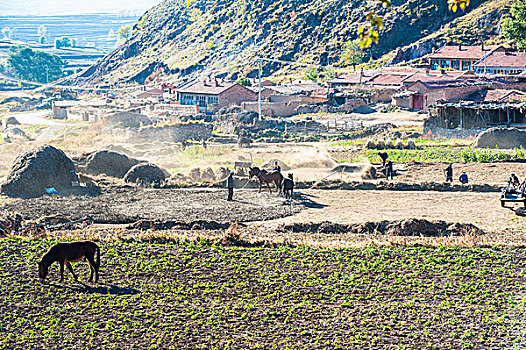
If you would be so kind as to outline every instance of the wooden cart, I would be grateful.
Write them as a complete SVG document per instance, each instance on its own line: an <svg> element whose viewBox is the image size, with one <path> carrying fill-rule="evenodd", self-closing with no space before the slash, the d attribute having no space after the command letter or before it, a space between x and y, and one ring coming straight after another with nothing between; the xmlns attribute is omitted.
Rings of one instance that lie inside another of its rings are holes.
<svg viewBox="0 0 526 350"><path fill-rule="evenodd" d="M502 189L500 200L501 202L501 206L504 207L506 202L522 202L524 207L526 205L526 197L525 193L526 187L526 179L518 188L514 188L511 184L511 178L508 182L507 187Z"/></svg>

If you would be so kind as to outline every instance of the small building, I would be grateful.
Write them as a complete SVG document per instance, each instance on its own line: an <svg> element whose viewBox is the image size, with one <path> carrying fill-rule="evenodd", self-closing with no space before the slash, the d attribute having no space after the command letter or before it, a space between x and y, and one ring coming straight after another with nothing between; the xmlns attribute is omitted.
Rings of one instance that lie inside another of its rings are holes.
<svg viewBox="0 0 526 350"><path fill-rule="evenodd" d="M477 74L509 75L517 75L526 74L526 52L521 52L497 51L499 52L494 52L474 64L474 69Z"/></svg>
<svg viewBox="0 0 526 350"><path fill-rule="evenodd" d="M505 51L501 46L487 46L483 45L477 46L465 46L459 45L457 46L444 46L436 51L428 55L429 65L432 70L446 69L461 70L465 71L472 70L477 62L496 51Z"/></svg>
<svg viewBox="0 0 526 350"><path fill-rule="evenodd" d="M256 101L256 93L252 90L235 82L226 82L215 79L203 79L201 80L195 80L182 86L177 89L177 100L183 105L195 105L199 106L201 112L214 112L225 106L236 105L241 105L242 102L252 101Z"/></svg>

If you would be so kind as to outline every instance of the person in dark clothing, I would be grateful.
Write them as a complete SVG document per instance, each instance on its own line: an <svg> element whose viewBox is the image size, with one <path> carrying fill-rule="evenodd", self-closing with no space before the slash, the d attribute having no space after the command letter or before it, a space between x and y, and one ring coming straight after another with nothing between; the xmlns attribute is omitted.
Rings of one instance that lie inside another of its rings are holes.
<svg viewBox="0 0 526 350"><path fill-rule="evenodd" d="M273 170L276 171L281 172L281 168L277 161L275 161Z"/></svg>
<svg viewBox="0 0 526 350"><path fill-rule="evenodd" d="M385 167L387 159L388 159L388 155L387 152L378 152L378 156L382 159L382 167Z"/></svg>
<svg viewBox="0 0 526 350"><path fill-rule="evenodd" d="M468 182L468 175L464 172L460 175L459 180L462 184L467 184Z"/></svg>
<svg viewBox="0 0 526 350"><path fill-rule="evenodd" d="M233 179L234 172L232 171L231 171L227 179L226 185L228 190L228 196L227 201L232 201L233 199L234 180Z"/></svg>
<svg viewBox="0 0 526 350"><path fill-rule="evenodd" d="M207 147L207 144L205 140L203 138L202 141L202 146L206 151Z"/></svg>
<svg viewBox="0 0 526 350"><path fill-rule="evenodd" d="M453 181L453 174L452 163L450 163L447 168L444 169L444 171L446 174L446 180L444 181L448 182L448 181L452 183Z"/></svg>
<svg viewBox="0 0 526 350"><path fill-rule="evenodd" d="M393 168L393 162L391 160L387 159L386 160L386 167L385 165L386 171L386 180L387 178L388 180L390 175L392 180L394 175Z"/></svg>
<svg viewBox="0 0 526 350"><path fill-rule="evenodd" d="M521 187L520 186L520 182L517 176L513 173L511 173L510 178L509 180L511 185L515 188Z"/></svg>

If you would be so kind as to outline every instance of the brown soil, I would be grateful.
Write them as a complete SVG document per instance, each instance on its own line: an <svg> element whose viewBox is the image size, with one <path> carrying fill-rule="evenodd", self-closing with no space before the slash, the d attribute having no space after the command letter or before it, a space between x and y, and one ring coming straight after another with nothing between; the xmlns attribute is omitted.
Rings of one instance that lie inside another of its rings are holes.
<svg viewBox="0 0 526 350"><path fill-rule="evenodd" d="M454 183L458 184L458 178L464 170L469 176L470 183L482 185L489 184L493 184L501 186L505 186L511 172L514 172L522 181L526 175L526 163L512 162L496 162L492 163L453 163L453 177ZM398 176L394 177L396 182L444 182L445 178L443 170L447 167L447 163L418 163L414 164L397 164Z"/></svg>
<svg viewBox="0 0 526 350"><path fill-rule="evenodd" d="M262 221L276 219L292 214L290 206L284 206L276 202L276 195L265 192L259 193L255 191L236 191L232 202L226 202L227 190L195 189L138 189L122 187L122 188L104 189L101 195L93 197L73 197L47 196L25 200L18 199L11 202L6 206L7 209L22 214L24 218L33 220L44 216L55 215L64 215L74 220L90 214L95 223L109 223L116 224L131 223L143 219L189 221L204 220L221 222L240 221Z"/></svg>
<svg viewBox="0 0 526 350"><path fill-rule="evenodd" d="M352 224L390 220L402 220L410 218L423 219L431 221L444 221L456 223L470 223L485 231L499 231L526 225L526 218L517 217L512 210L500 207L499 193L415 191L373 191L313 190L301 190L303 199L294 201L295 205L306 207L298 213L292 216L261 224L269 228L276 228L281 224L308 223L318 223L327 221L340 224Z"/></svg>

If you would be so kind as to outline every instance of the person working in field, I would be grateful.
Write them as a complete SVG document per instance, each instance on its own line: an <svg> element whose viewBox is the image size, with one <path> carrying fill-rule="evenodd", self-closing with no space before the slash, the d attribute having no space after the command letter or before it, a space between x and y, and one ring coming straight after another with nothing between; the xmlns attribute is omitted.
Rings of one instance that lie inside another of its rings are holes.
<svg viewBox="0 0 526 350"><path fill-rule="evenodd" d="M388 159L388 155L387 152L378 152L378 156L381 158L382 162L382 167L385 167L387 159Z"/></svg>
<svg viewBox="0 0 526 350"><path fill-rule="evenodd" d="M231 171L227 179L226 185L228 190L228 196L227 201L232 201L233 199L234 180L233 179L234 171Z"/></svg>
<svg viewBox="0 0 526 350"><path fill-rule="evenodd" d="M514 188L516 189L516 188L520 187L520 182L517 176L513 173L511 173L509 180L510 185Z"/></svg>
<svg viewBox="0 0 526 350"><path fill-rule="evenodd" d="M386 163L385 167L386 171L386 179L390 179L389 178L390 175L392 180L394 175L393 167L393 163L390 159L386 159Z"/></svg>
<svg viewBox="0 0 526 350"><path fill-rule="evenodd" d="M452 163L450 163L447 168L444 169L444 171L446 175L446 180L444 181L448 182L448 181L452 183L453 181L453 172Z"/></svg>
<svg viewBox="0 0 526 350"><path fill-rule="evenodd" d="M276 171L281 172L281 168L279 164L278 165L278 161L275 161L273 170Z"/></svg>
<svg viewBox="0 0 526 350"><path fill-rule="evenodd" d="M468 174L467 176L466 172L462 172L462 173L459 178L459 181L463 184L467 184L468 182Z"/></svg>

